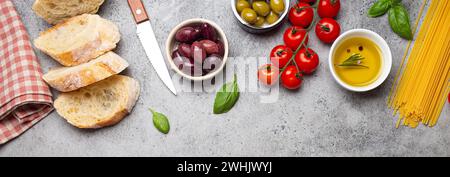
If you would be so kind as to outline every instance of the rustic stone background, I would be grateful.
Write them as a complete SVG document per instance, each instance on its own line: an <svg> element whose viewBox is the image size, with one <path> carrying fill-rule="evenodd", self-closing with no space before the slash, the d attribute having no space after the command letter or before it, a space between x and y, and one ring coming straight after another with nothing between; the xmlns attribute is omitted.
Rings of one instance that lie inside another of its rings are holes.
<svg viewBox="0 0 450 177"><path fill-rule="evenodd" d="M395 124L396 119L386 105L386 99L405 48L407 41L399 38L391 31L386 17L372 19L367 17L366 11L375 0L342 0L342 8L338 19L344 31L356 28L372 29L386 39L393 53L393 69L387 81L376 90L366 93L354 93L344 90L335 83L328 69L328 54L330 46L319 42L314 34L310 35L310 46L318 52L321 62L319 69L313 76L306 78L301 90L295 93L281 88L279 101L269 104L259 103L259 93L242 93L238 103L229 113L221 115L212 115L214 93L181 93L174 97L162 84L147 59L135 32L134 23L127 4L125 0L108 0L100 9L100 15L119 24L122 39L115 51L130 62L130 66L125 73L139 80L142 86L141 95L132 114L116 126L97 130L81 130L73 127L67 123L54 112L20 137L0 147L0 156L448 156L450 152L450 128L447 120L450 114L450 106L446 105L438 125L433 128L421 127L414 129L403 127L396 129ZM145 5L150 15L158 39L163 49L169 31L176 25L184 20L199 17L215 21L225 30L230 43L230 56L251 57L267 56L272 47L282 42L282 32L290 24L286 23L281 29L266 35L251 35L239 28L233 16L229 0L145 0ZM36 38L39 32L50 27L30 10L34 0L13 0L32 38ZM162 135L153 126L149 107L164 113L169 117L172 129L168 135ZM41 52L36 51L44 71L58 64ZM411 22L417 18L420 1L404 1L411 15ZM243 62L247 59L241 58L229 62ZM243 75L242 71L237 72Z"/></svg>

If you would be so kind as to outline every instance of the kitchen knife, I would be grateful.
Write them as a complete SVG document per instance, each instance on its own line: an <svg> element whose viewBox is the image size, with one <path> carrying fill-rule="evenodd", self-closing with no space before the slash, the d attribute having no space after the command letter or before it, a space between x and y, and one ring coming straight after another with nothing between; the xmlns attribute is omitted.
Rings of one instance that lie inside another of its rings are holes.
<svg viewBox="0 0 450 177"><path fill-rule="evenodd" d="M141 0L128 0L128 3L132 11L135 21L137 25L137 34L145 51L145 52L153 67L156 71L159 77L168 88L176 95L177 93L171 78L159 46L153 30L147 13L143 4Z"/></svg>

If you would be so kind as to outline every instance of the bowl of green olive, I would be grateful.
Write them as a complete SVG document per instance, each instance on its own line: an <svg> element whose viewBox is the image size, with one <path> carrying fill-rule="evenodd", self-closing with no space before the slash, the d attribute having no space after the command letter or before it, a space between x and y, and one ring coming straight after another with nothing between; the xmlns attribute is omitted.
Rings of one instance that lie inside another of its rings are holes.
<svg viewBox="0 0 450 177"><path fill-rule="evenodd" d="M268 32L280 26L289 12L290 0L231 0L231 4L234 15L236 18L240 27L242 27L245 31L258 34Z"/></svg>

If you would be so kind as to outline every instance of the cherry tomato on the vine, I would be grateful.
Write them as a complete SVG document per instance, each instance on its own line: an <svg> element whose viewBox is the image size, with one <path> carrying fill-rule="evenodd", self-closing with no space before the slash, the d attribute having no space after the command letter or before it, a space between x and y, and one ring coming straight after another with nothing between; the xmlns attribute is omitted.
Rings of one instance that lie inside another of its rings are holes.
<svg viewBox="0 0 450 177"><path fill-rule="evenodd" d="M309 48L303 48L296 54L295 59L295 61L297 65L302 72L306 74L312 74L317 68L319 64L319 57L316 52Z"/></svg>
<svg viewBox="0 0 450 177"><path fill-rule="evenodd" d="M270 55L270 59L274 66L281 68L285 67L286 65L292 57L293 56L293 52L290 48L285 45L279 45L275 47L274 47L271 52Z"/></svg>
<svg viewBox="0 0 450 177"><path fill-rule="evenodd" d="M284 70L281 76L282 84L285 88L292 90L299 89L302 83L303 75L298 70L295 66L290 65Z"/></svg>
<svg viewBox="0 0 450 177"><path fill-rule="evenodd" d="M318 15L322 18L333 18L337 16L340 10L340 0L320 0L319 4L318 5Z"/></svg>
<svg viewBox="0 0 450 177"><path fill-rule="evenodd" d="M315 32L318 38L322 41L326 43L331 43L335 41L338 37L340 35L341 29L339 24L334 19L330 18L322 18L316 25Z"/></svg>
<svg viewBox="0 0 450 177"><path fill-rule="evenodd" d="M314 16L314 12L312 8L309 4L300 2L300 3L297 4L290 9L288 18L292 25L296 26L300 26L304 28L306 28L310 26L313 20Z"/></svg>
<svg viewBox="0 0 450 177"><path fill-rule="evenodd" d="M258 80L263 84L269 86L273 85L278 82L277 81L279 77L279 69L271 64L267 64L262 66L258 69Z"/></svg>
<svg viewBox="0 0 450 177"><path fill-rule="evenodd" d="M308 40L307 31L301 27L297 26L291 26L293 27L289 27L285 32L283 38L285 44L294 51L298 50L297 49L301 44L304 39L304 43L305 47L308 43Z"/></svg>

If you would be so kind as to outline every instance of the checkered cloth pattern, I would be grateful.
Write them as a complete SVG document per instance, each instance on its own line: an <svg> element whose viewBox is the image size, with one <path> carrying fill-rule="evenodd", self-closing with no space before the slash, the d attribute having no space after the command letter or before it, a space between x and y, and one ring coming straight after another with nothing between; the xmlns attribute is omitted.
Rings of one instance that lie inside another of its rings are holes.
<svg viewBox="0 0 450 177"><path fill-rule="evenodd" d="M42 75L41 68L34 52L26 30L13 4L10 0L0 0L0 144L3 144L18 136L24 132L46 116L53 110L52 101L52 96L49 88L42 79Z"/></svg>

